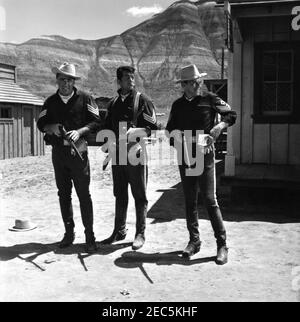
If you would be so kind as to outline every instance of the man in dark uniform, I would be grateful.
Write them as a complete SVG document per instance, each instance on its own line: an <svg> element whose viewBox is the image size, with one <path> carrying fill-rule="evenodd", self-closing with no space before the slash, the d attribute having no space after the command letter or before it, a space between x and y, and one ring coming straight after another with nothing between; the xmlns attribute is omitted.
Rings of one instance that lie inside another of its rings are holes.
<svg viewBox="0 0 300 322"><path fill-rule="evenodd" d="M142 131L145 138L150 135L151 130L157 130L157 124L155 108L152 102L143 94L138 93L135 89L135 69L130 66L122 66L117 69L117 80L120 87L117 98L113 99L108 108L104 128L113 131L117 139L115 149L116 149L117 161L112 167L115 202L115 218L114 229L112 235L101 243L106 244L110 244L117 241L125 239L127 231L126 228L126 222L128 202L128 184L130 184L133 196L135 200L136 216L136 233L132 248L136 250L142 247L145 241L145 234L147 210L148 203L146 193L148 171L146 157L146 152L141 145L135 144L127 144L126 152L129 152L128 156L130 156L130 148L144 157L144 162L136 165L131 163L129 159L125 156L126 165L120 162L121 158L124 159L124 155L121 155L121 143L118 139L120 122L124 122L128 137Z"/></svg>
<svg viewBox="0 0 300 322"><path fill-rule="evenodd" d="M199 231L197 203L199 186L203 196L206 208L208 212L217 242L217 254L216 263L222 265L226 263L228 259L228 249L226 245L226 232L216 195L216 182L215 155L213 143L227 127L233 125L236 119L236 113L231 110L230 106L213 93L208 93L205 95L199 95L199 90L203 84L201 78L202 76L195 65L190 65L182 68L180 81L184 95L173 103L166 129L168 135L171 139L171 145L179 147L178 142L182 143L190 141L194 151L198 148L197 142L196 131L203 130L210 140L209 144L204 149L204 169L202 175L188 175L187 169L191 167L184 161L179 167L185 197L187 226L190 236L190 240L187 246L183 252L183 256L188 258L193 255L199 252L201 244ZM186 130L192 130L192 134L191 141L182 136L181 133ZM215 122L217 114L221 115L221 122L215 126ZM170 135L173 130L179 130L179 137Z"/></svg>
<svg viewBox="0 0 300 322"><path fill-rule="evenodd" d="M72 192L72 181L79 199L82 220L85 228L86 244L87 253L96 251L96 246L93 228L93 207L91 197L89 190L90 180L90 170L87 147L85 136L91 132L96 131L100 129L100 121L98 107L92 98L88 95L78 90L74 87L75 81L80 78L76 74L75 66L73 64L65 63L58 68L53 68L52 72L56 74L56 80L58 87L58 91L53 95L46 99L38 120L37 125L41 132L46 133L45 140L47 143L52 145L52 157L61 211L62 216L65 228L65 234L59 245L61 249L70 246L75 239L73 213L71 198ZM76 148L79 153L76 153Z"/></svg>

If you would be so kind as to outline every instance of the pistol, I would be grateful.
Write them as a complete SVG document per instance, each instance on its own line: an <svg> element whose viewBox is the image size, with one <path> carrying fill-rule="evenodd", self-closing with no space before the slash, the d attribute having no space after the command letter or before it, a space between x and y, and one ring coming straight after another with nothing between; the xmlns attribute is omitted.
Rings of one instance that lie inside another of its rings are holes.
<svg viewBox="0 0 300 322"><path fill-rule="evenodd" d="M78 150L74 142L75 141L73 141L67 137L67 133L64 127L63 126L59 126L59 129L63 139L67 140L70 144L73 149L79 158L83 161L84 161L84 160L81 154Z"/></svg>

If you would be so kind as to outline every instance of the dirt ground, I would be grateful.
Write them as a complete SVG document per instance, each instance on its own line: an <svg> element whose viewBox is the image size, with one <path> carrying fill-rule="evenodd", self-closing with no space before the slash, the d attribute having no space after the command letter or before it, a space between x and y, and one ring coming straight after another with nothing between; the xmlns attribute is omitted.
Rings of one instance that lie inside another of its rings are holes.
<svg viewBox="0 0 300 322"><path fill-rule="evenodd" d="M145 301L164 302L249 301L299 301L300 249L299 239L300 219L296 205L276 200L270 203L232 203L225 188L220 187L219 198L228 234L229 264L222 266L215 265L216 246L211 226L204 209L199 205L202 246L201 252L188 261L181 258L181 251L189 241L184 216L184 206L177 165L150 165L148 190L149 206L145 245L139 252L132 252L131 245L135 231L135 215L133 201L131 197L128 213L128 234L126 240L113 245L99 247L97 253L91 255L84 252L84 236L77 197L73 198L76 228L76 239L74 245L64 250L58 249L57 244L64 232L60 213L49 148L45 156L20 158L0 161L1 202L0 207L0 301L79 302L141 302ZM110 167L105 173L101 168L103 156L98 147L89 147L92 173L91 192L94 204L95 232L97 243L111 234L114 218L114 202ZM37 225L37 229L22 233L9 231L17 219L29 219Z"/></svg>

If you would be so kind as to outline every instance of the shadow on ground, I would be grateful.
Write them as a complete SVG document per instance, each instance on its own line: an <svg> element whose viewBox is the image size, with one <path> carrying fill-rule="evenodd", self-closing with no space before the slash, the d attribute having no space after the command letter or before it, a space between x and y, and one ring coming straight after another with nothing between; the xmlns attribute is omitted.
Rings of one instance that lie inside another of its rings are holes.
<svg viewBox="0 0 300 322"><path fill-rule="evenodd" d="M154 284L153 280L150 277L143 266L144 263L152 263L158 265L181 265L186 266L197 265L209 262L215 261L216 257L206 257L192 260L186 259L182 257L182 251L169 252L165 253L158 253L148 254L140 252L131 251L123 253L121 257L117 258L115 261L115 265L122 268L129 269L139 268L147 280L152 284Z"/></svg>
<svg viewBox="0 0 300 322"><path fill-rule="evenodd" d="M81 264L86 271L88 270L84 262L85 258L96 255L107 255L117 251L124 248L131 247L133 243L122 243L111 245L104 246L97 242L98 249L95 253L89 254L85 252L85 244L74 244L69 247L62 249L58 247L58 243L45 244L39 243L30 243L22 244L11 246L6 247L0 246L0 261L8 261L13 260L17 258L26 262L30 263L40 270L45 271L46 270L45 265L50 264L57 261L56 258L43 260L42 264L35 261L41 256L50 253L65 255L72 255L76 254Z"/></svg>
<svg viewBox="0 0 300 322"><path fill-rule="evenodd" d="M297 192L277 189L265 189L261 188L257 189L243 188L235 189L229 192L227 187L220 186L218 190L218 200L223 214L224 220L236 222L249 221L257 221L277 223L281 224L288 223L295 223L300 222L300 217L298 216L299 200ZM148 213L148 218L154 218L153 224L172 221L178 219L185 219L185 206L181 182L167 190L157 190L164 193L151 208ZM199 193L199 219L208 219L207 213L202 201L202 197Z"/></svg>

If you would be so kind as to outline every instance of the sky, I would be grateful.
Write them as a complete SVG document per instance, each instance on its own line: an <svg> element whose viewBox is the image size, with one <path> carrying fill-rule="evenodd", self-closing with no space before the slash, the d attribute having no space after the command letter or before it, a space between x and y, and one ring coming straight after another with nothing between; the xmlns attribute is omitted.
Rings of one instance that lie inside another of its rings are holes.
<svg viewBox="0 0 300 322"><path fill-rule="evenodd" d="M126 30L137 25L157 13L163 11L176 0L0 0L0 42L5 42L22 43L32 38L44 35L59 35L71 39L79 39L94 40L120 34Z"/></svg>

